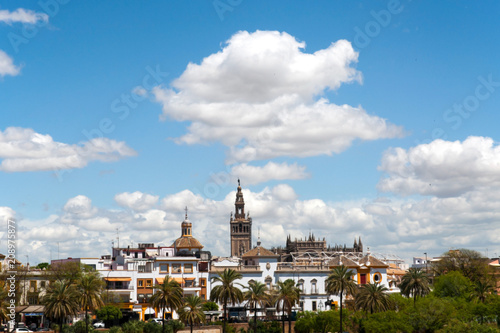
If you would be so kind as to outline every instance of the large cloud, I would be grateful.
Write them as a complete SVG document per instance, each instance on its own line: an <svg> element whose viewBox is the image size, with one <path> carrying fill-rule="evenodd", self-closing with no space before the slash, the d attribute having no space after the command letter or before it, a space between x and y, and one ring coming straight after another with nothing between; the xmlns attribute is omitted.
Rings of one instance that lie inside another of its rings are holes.
<svg viewBox="0 0 500 333"><path fill-rule="evenodd" d="M427 144L422 144L407 150L400 148L391 149L384 154L379 169L387 174L378 185L379 190L405 195L419 194L424 195L433 195L441 197L455 197L471 191L493 191L500 188L500 147L491 138L481 137L470 137L462 142L458 141L451 142L439 139Z"/></svg>
<svg viewBox="0 0 500 333"><path fill-rule="evenodd" d="M257 192L243 189L246 208L253 220L254 244L260 229L260 237L265 247L284 246L287 234L296 237L306 237L311 231L319 238L325 237L329 244L346 244L350 247L355 237L361 236L366 250L369 246L371 251L395 254L407 259L427 252L431 256L436 256L454 247L464 247L484 251L488 248L491 254L500 251L498 245L500 241L500 192L486 192L472 191L455 198L427 198L420 200L366 200L333 203L318 199L300 200L293 188L285 183ZM180 235L180 226L185 214L184 207L189 206L188 216L193 225L193 234L213 255L229 255L229 224L230 212L234 210L235 191L231 191L220 201L206 199L188 190L166 196L148 210L135 211L132 207L122 210L94 207L89 197L77 196L68 200L61 216L51 216L44 220L32 221L22 218L17 222L20 227L18 246L36 246L42 250L29 255L31 260L48 261L50 249L54 254L60 244L61 257L71 256L96 257L109 252L112 240L116 244L119 236L120 246L147 242L169 245ZM8 207L3 209L9 216L15 213Z"/></svg>
<svg viewBox="0 0 500 333"><path fill-rule="evenodd" d="M156 87L153 91L157 101L163 104L163 119L169 118L179 121L191 121L187 134L177 139L179 143L194 144L219 141L230 148L228 163L272 158L279 156L297 156L301 157L337 153L347 149L355 139L369 140L402 136L402 129L376 116L369 115L360 107L333 104L324 98L318 98L327 90L337 89L342 83L361 81L361 75L352 65L356 63L358 55L348 41L340 40L314 53L304 53L305 43L299 42L292 36L274 31L258 31L252 34L244 31L233 35L222 50L205 58L200 65L190 63L183 74L172 83L172 88Z"/></svg>
<svg viewBox="0 0 500 333"><path fill-rule="evenodd" d="M35 171L43 171L68 169L85 167L89 162L94 161L110 162L118 160L122 158L136 155L136 152L124 143L105 138L97 138L78 144L68 144L54 141L50 135L42 135L29 128L9 127L4 132L0 131L0 159L2 159L0 166L0 171L12 172Z"/></svg>

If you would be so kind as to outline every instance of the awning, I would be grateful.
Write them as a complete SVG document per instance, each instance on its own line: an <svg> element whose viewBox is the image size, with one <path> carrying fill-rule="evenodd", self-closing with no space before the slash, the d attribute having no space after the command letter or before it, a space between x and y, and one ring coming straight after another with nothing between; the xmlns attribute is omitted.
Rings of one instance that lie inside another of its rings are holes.
<svg viewBox="0 0 500 333"><path fill-rule="evenodd" d="M107 277L103 279L107 280L105 281L118 282L127 282L133 280L129 277Z"/></svg>
<svg viewBox="0 0 500 333"><path fill-rule="evenodd" d="M185 281L191 281L197 279L195 278L184 278Z"/></svg>
<svg viewBox="0 0 500 333"><path fill-rule="evenodd" d="M35 316L42 315L44 312L44 306L40 305L30 305L20 312L28 316Z"/></svg>
<svg viewBox="0 0 500 333"><path fill-rule="evenodd" d="M159 284L163 284L164 282L164 278L157 277L156 279L156 283Z"/></svg>
<svg viewBox="0 0 500 333"><path fill-rule="evenodd" d="M184 283L183 282L183 279L181 278L174 278L172 279L180 284Z"/></svg>

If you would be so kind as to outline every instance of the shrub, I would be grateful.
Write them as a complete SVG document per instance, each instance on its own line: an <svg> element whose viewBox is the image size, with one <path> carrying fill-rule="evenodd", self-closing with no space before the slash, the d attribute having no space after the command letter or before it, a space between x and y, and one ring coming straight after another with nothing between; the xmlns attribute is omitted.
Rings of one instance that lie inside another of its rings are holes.
<svg viewBox="0 0 500 333"><path fill-rule="evenodd" d="M109 333L123 333L123 332L120 326L114 326L110 328L108 332Z"/></svg>

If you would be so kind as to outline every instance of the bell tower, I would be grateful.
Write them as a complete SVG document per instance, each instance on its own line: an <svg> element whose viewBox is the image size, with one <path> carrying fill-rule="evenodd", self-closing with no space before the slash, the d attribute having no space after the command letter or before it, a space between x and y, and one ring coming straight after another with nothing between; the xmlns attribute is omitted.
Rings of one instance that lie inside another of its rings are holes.
<svg viewBox="0 0 500 333"><path fill-rule="evenodd" d="M231 239L231 256L241 257L244 253L250 250L252 245L252 220L247 213L246 217L244 208L245 204L239 178L238 180L238 186L236 195L235 206L235 214L231 213L230 221Z"/></svg>

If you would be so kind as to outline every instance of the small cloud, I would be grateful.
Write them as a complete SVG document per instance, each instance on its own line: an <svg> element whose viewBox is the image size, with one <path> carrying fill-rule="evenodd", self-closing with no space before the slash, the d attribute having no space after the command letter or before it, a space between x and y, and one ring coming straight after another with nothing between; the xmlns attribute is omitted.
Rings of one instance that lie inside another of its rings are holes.
<svg viewBox="0 0 500 333"><path fill-rule="evenodd" d="M0 22L3 22L7 24L18 23L31 24L35 24L39 22L48 22L49 16L45 13L33 12L35 11L19 8L11 12L7 10L0 10Z"/></svg>
<svg viewBox="0 0 500 333"><path fill-rule="evenodd" d="M14 65L12 58L9 57L4 51L0 50L0 76L2 77L7 75L14 76L18 75L20 72L20 67Z"/></svg>

